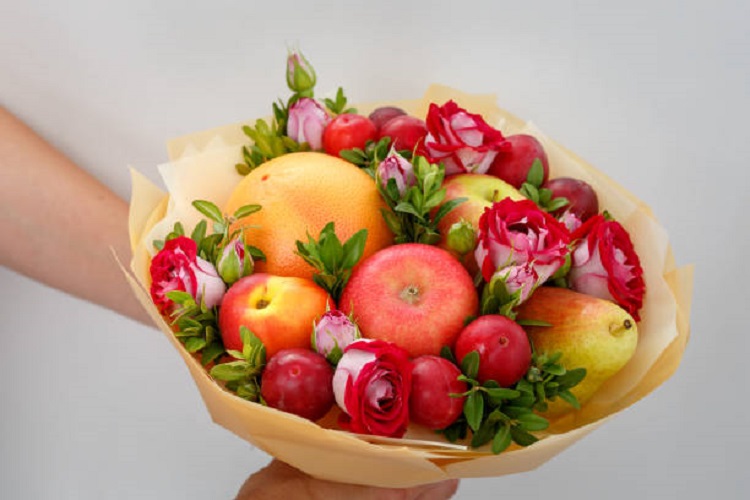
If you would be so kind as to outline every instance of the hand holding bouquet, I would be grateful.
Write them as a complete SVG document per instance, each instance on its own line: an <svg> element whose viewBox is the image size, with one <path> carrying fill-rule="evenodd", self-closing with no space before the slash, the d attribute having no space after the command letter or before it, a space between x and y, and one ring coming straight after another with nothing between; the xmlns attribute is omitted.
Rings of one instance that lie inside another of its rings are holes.
<svg viewBox="0 0 750 500"><path fill-rule="evenodd" d="M350 108L341 88L333 99L315 98L315 74L308 62L296 52L288 58L287 80L292 97L275 105L273 118L196 135L171 143L174 162L161 167L170 194L166 197L136 176L131 217L133 288L183 355L215 420L266 451L304 471L323 478L377 485L406 486L447 478L502 474L534 468L600 424L605 418L643 397L675 371L686 341L690 270L675 268L665 235L643 204L534 128L494 106L494 99L472 96L433 86L424 100Z"/></svg>

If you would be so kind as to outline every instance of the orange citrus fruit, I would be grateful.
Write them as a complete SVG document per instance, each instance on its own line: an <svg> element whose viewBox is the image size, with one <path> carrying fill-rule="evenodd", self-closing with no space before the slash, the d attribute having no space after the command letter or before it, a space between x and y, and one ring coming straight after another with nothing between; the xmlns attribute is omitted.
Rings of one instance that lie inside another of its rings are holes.
<svg viewBox="0 0 750 500"><path fill-rule="evenodd" d="M361 229L368 230L364 254L361 260L392 243L393 237L379 210L386 207L372 178L358 167L342 159L318 152L302 152L288 154L266 162L248 174L235 188L225 208L225 213L232 214L242 205L259 204L262 209L234 224L244 227L245 241L263 251L267 261L257 263L256 271L281 276L312 277L314 269L295 253L297 240L308 242L308 233L317 240L326 223L334 222L336 235L343 243Z"/></svg>

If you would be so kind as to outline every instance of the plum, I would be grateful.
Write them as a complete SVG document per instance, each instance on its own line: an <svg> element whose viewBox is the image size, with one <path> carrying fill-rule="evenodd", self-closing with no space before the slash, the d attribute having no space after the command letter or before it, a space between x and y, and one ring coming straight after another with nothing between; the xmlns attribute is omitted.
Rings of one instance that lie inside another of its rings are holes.
<svg viewBox="0 0 750 500"><path fill-rule="evenodd" d="M568 210L582 221L584 221L595 215L599 212L599 207L597 194L591 186L583 180L567 177L560 177L548 180L542 187L548 189L552 192L552 198L564 197L568 200L568 204L554 211L552 215L559 216Z"/></svg>
<svg viewBox="0 0 750 500"><path fill-rule="evenodd" d="M548 158L541 143L534 136L523 134L518 134L505 137L511 145L510 151L502 151L497 154L487 173L503 180L518 189L527 181L529 170L537 158L541 161L544 173L543 182L548 179L549 171Z"/></svg>

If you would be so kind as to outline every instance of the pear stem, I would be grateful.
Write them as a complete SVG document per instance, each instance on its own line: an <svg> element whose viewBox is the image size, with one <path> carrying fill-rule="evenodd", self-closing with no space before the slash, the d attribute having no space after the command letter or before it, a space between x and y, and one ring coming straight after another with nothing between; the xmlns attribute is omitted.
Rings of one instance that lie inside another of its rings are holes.
<svg viewBox="0 0 750 500"><path fill-rule="evenodd" d="M611 324L609 330L611 335L618 337L633 327L633 325L630 319L625 319L622 324Z"/></svg>

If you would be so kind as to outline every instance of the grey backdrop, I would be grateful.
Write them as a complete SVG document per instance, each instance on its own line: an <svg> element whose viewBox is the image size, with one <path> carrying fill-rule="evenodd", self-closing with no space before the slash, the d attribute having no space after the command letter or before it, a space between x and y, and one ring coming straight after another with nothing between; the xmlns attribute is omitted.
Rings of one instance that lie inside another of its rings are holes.
<svg viewBox="0 0 750 500"><path fill-rule="evenodd" d="M677 375L654 393L535 472L507 477L463 481L457 498L746 498L747 492L748 409L747 238L750 81L749 5L746 1L512 2L389 2L113 1L1 0L0 5L0 100L123 197L129 196L129 163L156 180L155 164L166 160L164 141L170 137L266 114L272 100L285 94L284 65L287 44L298 43L318 69L320 90L343 85L354 101L419 97L429 82L440 82L469 91L497 93L500 105L535 123L648 202L669 232L679 264L697 264L691 341ZM184 366L160 333L0 269L0 491L3 498L41 499L150 498L230 498L247 475L267 462L265 455L211 422Z"/></svg>

